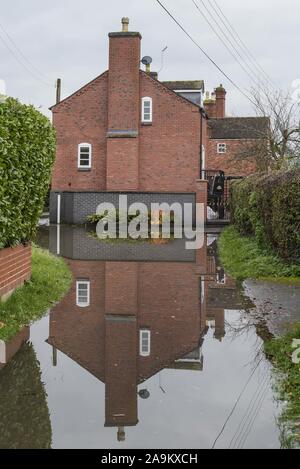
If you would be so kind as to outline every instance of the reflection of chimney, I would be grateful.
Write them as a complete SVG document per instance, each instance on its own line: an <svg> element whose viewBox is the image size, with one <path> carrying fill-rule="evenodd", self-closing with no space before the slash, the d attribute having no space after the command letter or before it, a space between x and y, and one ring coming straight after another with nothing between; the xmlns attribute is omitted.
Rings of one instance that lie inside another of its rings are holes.
<svg viewBox="0 0 300 469"><path fill-rule="evenodd" d="M126 440L126 436L125 432L124 427L119 427L118 430L117 434L117 438L118 442L124 442Z"/></svg>
<svg viewBox="0 0 300 469"><path fill-rule="evenodd" d="M125 437L124 427L137 425L138 421L137 391L138 377L137 365L138 361L138 335L137 312L138 263L107 262L105 272L105 399L105 426L119 427L118 436L118 441L124 441Z"/></svg>
<svg viewBox="0 0 300 469"><path fill-rule="evenodd" d="M215 332L214 337L221 342L223 342L222 341L226 334L225 329L225 313L224 309L216 309L215 312Z"/></svg>
<svg viewBox="0 0 300 469"><path fill-rule="evenodd" d="M137 409L137 383L138 379L137 372L138 338L137 319L133 316L123 316L107 315L105 323L106 332L105 333L105 426L118 427L134 426L138 424ZM122 432L118 432L118 438L122 436Z"/></svg>

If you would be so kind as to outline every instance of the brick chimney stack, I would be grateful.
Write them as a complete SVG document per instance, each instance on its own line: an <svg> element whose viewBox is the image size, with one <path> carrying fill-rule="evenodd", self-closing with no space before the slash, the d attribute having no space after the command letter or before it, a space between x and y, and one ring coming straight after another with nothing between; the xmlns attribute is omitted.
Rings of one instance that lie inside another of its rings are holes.
<svg viewBox="0 0 300 469"><path fill-rule="evenodd" d="M226 96L226 91L222 85L221 85L215 89L211 96L209 92L206 93L206 97L204 101L204 107L206 112L210 118L225 118Z"/></svg>
<svg viewBox="0 0 300 469"><path fill-rule="evenodd" d="M132 32L128 31L129 18L122 18L122 31L109 33L109 68L108 91L108 120L107 143L107 190L138 190L138 171L139 149L138 135L140 112L140 82L139 77L141 53L141 36L139 32Z"/></svg>
<svg viewBox="0 0 300 469"><path fill-rule="evenodd" d="M216 101L216 117L219 118L223 118L225 117L226 97L226 91L222 85L222 83L220 86L215 89Z"/></svg>
<svg viewBox="0 0 300 469"><path fill-rule="evenodd" d="M210 95L210 92L208 91L207 90L206 95L204 101L204 107L205 111L209 117L210 118L215 118L216 116L216 103L213 95Z"/></svg>

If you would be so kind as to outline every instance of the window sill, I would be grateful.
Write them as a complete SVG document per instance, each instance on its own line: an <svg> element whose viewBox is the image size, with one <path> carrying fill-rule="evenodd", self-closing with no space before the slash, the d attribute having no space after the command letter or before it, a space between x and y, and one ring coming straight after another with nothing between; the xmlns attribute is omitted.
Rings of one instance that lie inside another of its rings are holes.
<svg viewBox="0 0 300 469"><path fill-rule="evenodd" d="M92 171L92 168L78 168L76 169L80 172L88 172Z"/></svg>
<svg viewBox="0 0 300 469"><path fill-rule="evenodd" d="M142 127L143 126L147 126L145 127L149 126L152 126L153 123L151 122L141 122Z"/></svg>

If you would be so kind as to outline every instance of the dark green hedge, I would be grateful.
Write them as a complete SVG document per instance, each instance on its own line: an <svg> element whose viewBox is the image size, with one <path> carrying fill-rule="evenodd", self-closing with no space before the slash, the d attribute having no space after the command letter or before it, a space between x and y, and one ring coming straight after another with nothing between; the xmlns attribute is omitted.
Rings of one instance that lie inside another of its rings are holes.
<svg viewBox="0 0 300 469"><path fill-rule="evenodd" d="M43 208L45 198L49 187L51 170L55 155L55 132L49 120L31 106L24 105L11 97L0 103L0 248L13 245L30 240L34 236L39 217Z"/></svg>
<svg viewBox="0 0 300 469"><path fill-rule="evenodd" d="M231 210L233 221L239 232L243 235L255 235L258 242L261 246L271 248L283 258L296 261L300 261L300 170L297 169L284 172L280 171L261 175L254 175L243 180L233 183L231 189Z"/></svg>

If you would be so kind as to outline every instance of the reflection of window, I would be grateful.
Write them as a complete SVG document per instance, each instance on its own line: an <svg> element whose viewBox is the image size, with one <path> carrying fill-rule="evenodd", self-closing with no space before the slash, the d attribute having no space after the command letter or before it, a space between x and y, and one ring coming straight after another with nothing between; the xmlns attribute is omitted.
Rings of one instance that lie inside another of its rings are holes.
<svg viewBox="0 0 300 469"><path fill-rule="evenodd" d="M224 285L226 284L226 274L225 274L223 269L222 269L218 272L217 273L217 284Z"/></svg>
<svg viewBox="0 0 300 469"><path fill-rule="evenodd" d="M89 169L91 168L92 150L92 145L87 143L83 143L78 145L78 168L83 169Z"/></svg>
<svg viewBox="0 0 300 469"><path fill-rule="evenodd" d="M221 154L225 154L227 150L227 146L226 143L218 143L217 148L218 153Z"/></svg>
<svg viewBox="0 0 300 469"><path fill-rule="evenodd" d="M90 281L82 280L80 280L76 282L76 302L77 306L82 307L88 307L90 303Z"/></svg>
<svg viewBox="0 0 300 469"><path fill-rule="evenodd" d="M200 284L200 288L201 300L201 304L203 304L205 300L205 281L204 277L201 277Z"/></svg>
<svg viewBox="0 0 300 469"><path fill-rule="evenodd" d="M152 121L152 98L146 97L145 96L142 100L142 122L145 123L151 123Z"/></svg>
<svg viewBox="0 0 300 469"><path fill-rule="evenodd" d="M150 330L145 329L141 329L140 332L140 355L144 357L150 356L151 344L151 334Z"/></svg>

